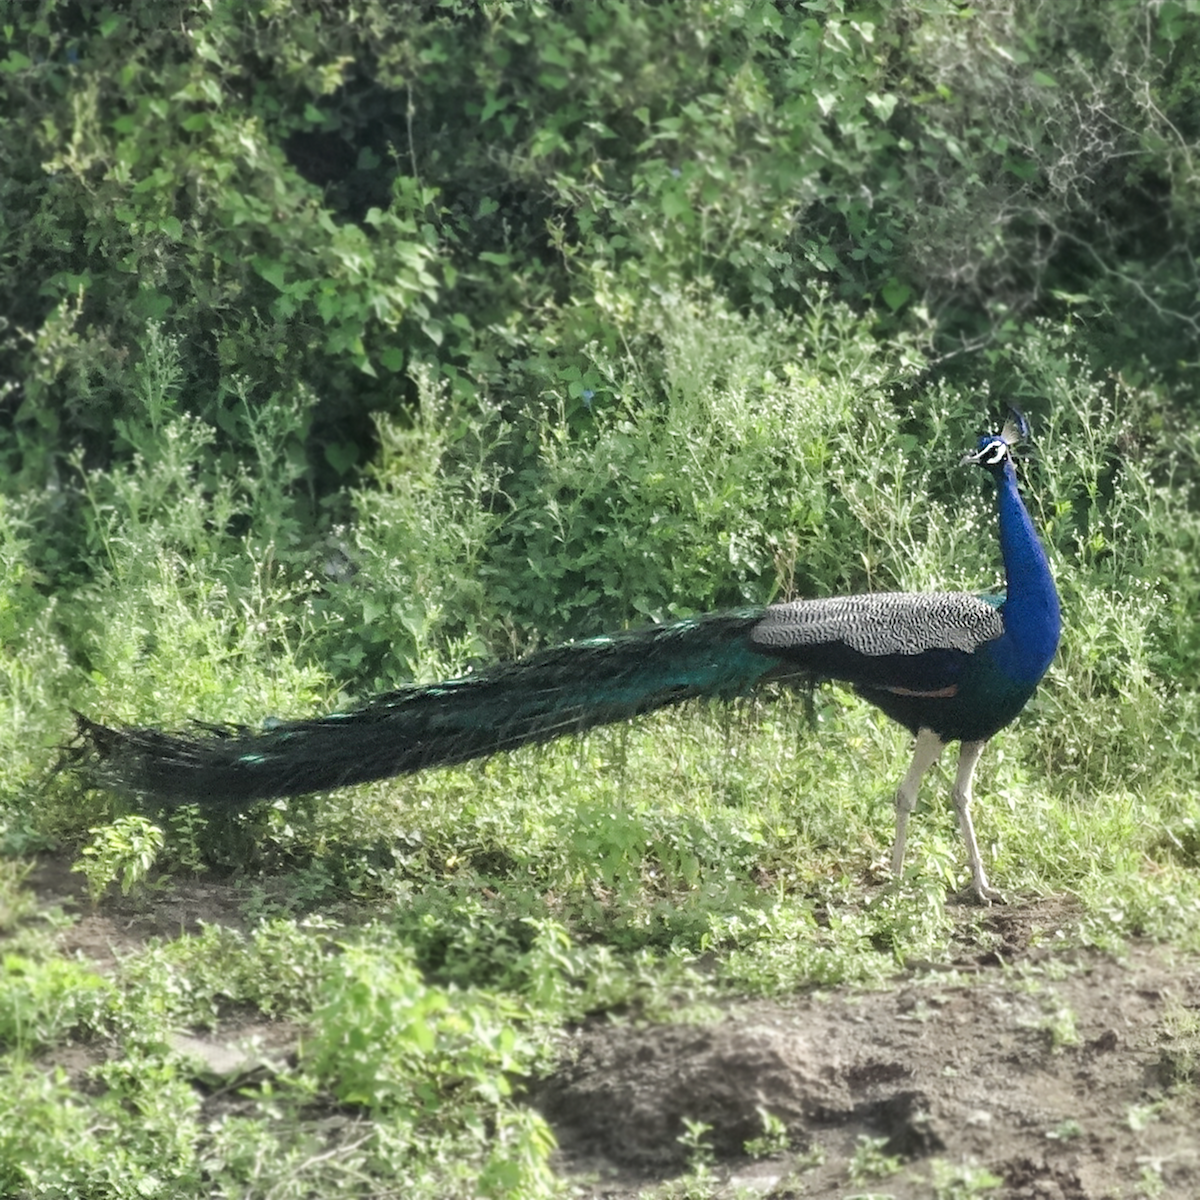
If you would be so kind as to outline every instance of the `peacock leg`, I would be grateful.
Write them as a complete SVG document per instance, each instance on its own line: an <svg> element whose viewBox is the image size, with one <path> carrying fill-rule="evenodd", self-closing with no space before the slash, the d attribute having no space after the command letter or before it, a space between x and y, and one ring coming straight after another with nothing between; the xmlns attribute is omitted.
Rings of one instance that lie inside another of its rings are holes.
<svg viewBox="0 0 1200 1200"><path fill-rule="evenodd" d="M977 843L970 811L972 799L972 782L974 772L985 745L985 741L963 742L961 748L956 777L952 794L971 870L974 890L982 903L1003 902L1003 896L989 885Z"/></svg>
<svg viewBox="0 0 1200 1200"><path fill-rule="evenodd" d="M917 802L919 787L923 777L938 759L945 745L930 729L920 729L916 740L912 762L895 795L896 819L896 833L892 856L892 868L894 876L899 877L902 871L905 850L907 821Z"/></svg>

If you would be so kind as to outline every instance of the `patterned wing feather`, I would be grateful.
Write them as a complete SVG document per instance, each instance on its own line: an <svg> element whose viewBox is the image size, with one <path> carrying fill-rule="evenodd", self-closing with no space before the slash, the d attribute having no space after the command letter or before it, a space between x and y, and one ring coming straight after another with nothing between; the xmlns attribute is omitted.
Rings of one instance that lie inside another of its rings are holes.
<svg viewBox="0 0 1200 1200"><path fill-rule="evenodd" d="M1004 630L1001 610L972 593L874 593L862 595L798 601L769 607L751 633L752 644L777 653L832 643L840 644L867 656L918 655L928 651L946 649L971 653L984 643L1000 636Z"/></svg>
<svg viewBox="0 0 1200 1200"><path fill-rule="evenodd" d="M770 654L797 669L867 687L912 695L953 695L974 652L1004 632L1001 609L971 593L910 594L906 593L877 593L865 595L802 601L770 606L750 634L751 645L761 653Z"/></svg>

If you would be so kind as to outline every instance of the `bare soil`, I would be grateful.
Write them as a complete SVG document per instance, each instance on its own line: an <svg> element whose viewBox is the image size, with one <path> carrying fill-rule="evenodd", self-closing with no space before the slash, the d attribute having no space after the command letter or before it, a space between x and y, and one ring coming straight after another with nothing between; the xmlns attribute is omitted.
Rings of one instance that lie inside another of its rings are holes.
<svg viewBox="0 0 1200 1200"><path fill-rule="evenodd" d="M1157 945L1133 945L1120 958L1092 952L1056 952L1045 943L1065 911L1053 900L993 908L982 920L987 950L973 937L952 969L916 964L879 991L835 987L779 1001L734 1002L702 1022L649 1025L600 1019L570 1032L559 1069L530 1093L559 1136L557 1168L587 1200L630 1200L652 1189L673 1199L701 1194L684 1144L685 1121L704 1122L711 1155L703 1195L790 1200L797 1197L946 1198L979 1195L1013 1200L1088 1200L1200 1196L1200 962ZM134 948L150 936L173 936L203 921L237 925L244 895L230 883L183 882L142 912L88 911L79 882L60 861L46 860L31 881L41 902L79 911L82 917L63 932L67 946L105 967L119 951ZM197 1083L250 1067L242 1056L246 1029L232 1029L216 1038L181 1031L181 1044L207 1063ZM762 1136L764 1110L785 1126L787 1149L747 1156L746 1143ZM294 1030L255 1030L280 1055ZM1001 1182L983 1188L984 1170Z"/></svg>

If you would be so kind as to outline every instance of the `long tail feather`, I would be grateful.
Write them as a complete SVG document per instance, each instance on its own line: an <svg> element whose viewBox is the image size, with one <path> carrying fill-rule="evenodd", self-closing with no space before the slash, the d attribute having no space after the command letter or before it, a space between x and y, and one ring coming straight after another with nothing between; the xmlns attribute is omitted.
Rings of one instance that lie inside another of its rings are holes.
<svg viewBox="0 0 1200 1200"><path fill-rule="evenodd" d="M149 728L115 729L78 717L86 749L100 784L165 802L239 805L252 801L307 793L452 764L603 725L697 697L731 697L745 693L779 665L769 652L751 647L748 636L763 610L743 610L577 642L440 684L407 687L379 697L359 709L311 720L282 722L260 732L235 727L172 735Z"/></svg>

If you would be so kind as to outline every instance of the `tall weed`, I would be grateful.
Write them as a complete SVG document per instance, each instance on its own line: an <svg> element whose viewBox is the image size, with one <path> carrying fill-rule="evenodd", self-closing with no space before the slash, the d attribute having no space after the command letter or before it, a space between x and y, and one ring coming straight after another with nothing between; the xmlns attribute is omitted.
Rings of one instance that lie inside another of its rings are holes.
<svg viewBox="0 0 1200 1200"><path fill-rule="evenodd" d="M36 534L36 506L30 500L0 497L0 847L9 853L34 848L40 840L32 813L39 788L51 766L66 729L65 695L70 675L68 656L57 625L58 607L55 597L46 595L34 563L32 544Z"/></svg>
<svg viewBox="0 0 1200 1200"><path fill-rule="evenodd" d="M128 416L117 424L136 452L130 464L96 472L75 460L84 502L82 515L92 575L67 602L66 618L86 667L89 686L79 703L110 718L169 726L190 720L258 720L268 713L306 711L319 701L325 683L320 671L304 664L302 647L310 632L312 580L290 566L287 539L294 472L287 469L287 438L303 419L304 404L277 399L256 412L246 400L244 410L260 459L257 470L226 472L216 450L214 429L176 410L176 395L180 382L176 344L151 324L143 348L145 360Z"/></svg>
<svg viewBox="0 0 1200 1200"><path fill-rule="evenodd" d="M377 690L412 680L447 674L471 658L486 657L502 639L506 611L488 586L483 563L512 503L501 491L496 452L510 433L505 423L486 404L472 409L456 401L425 372L417 373L421 404L413 422L379 421L380 450L366 483L352 491L352 523L333 534L340 568L327 583L328 599L321 605L323 654L341 678L357 681L364 691Z"/></svg>

